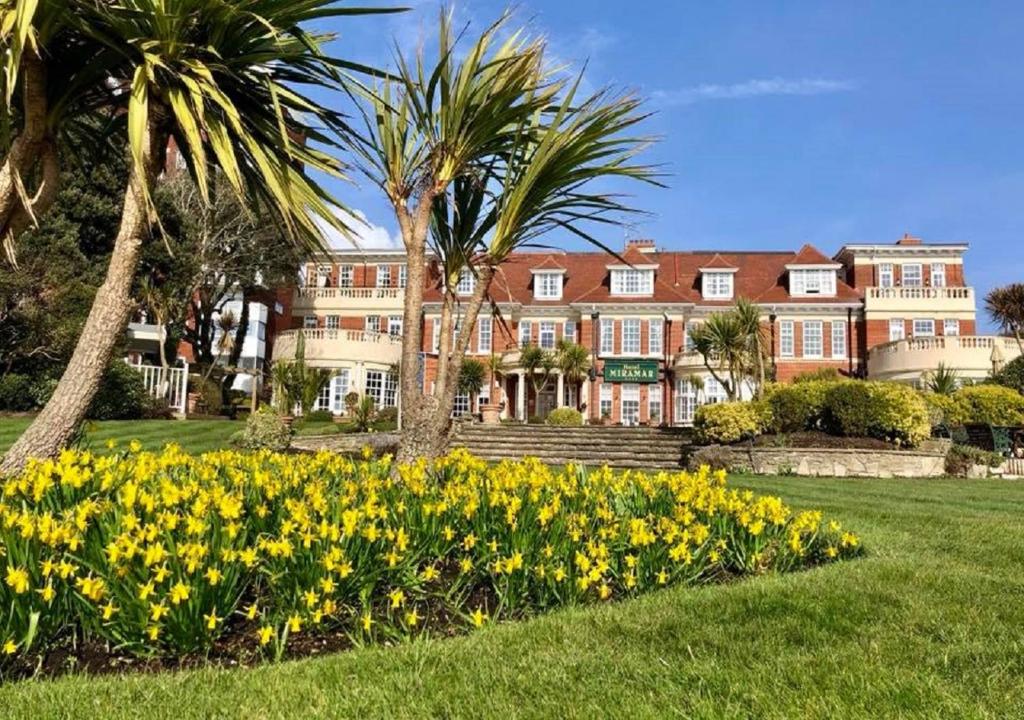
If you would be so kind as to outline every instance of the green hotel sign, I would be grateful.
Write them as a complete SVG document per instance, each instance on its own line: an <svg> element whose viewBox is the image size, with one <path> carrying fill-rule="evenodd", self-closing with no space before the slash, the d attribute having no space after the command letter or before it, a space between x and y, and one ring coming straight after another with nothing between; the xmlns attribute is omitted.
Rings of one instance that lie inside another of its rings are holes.
<svg viewBox="0 0 1024 720"><path fill-rule="evenodd" d="M645 383L656 383L658 379L658 362L653 360L608 360L604 362L603 377L606 382Z"/></svg>

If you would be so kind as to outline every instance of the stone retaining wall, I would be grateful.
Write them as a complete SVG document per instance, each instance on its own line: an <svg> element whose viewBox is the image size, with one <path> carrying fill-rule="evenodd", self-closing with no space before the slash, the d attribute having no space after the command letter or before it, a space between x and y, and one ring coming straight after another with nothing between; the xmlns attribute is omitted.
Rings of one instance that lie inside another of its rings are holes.
<svg viewBox="0 0 1024 720"><path fill-rule="evenodd" d="M732 467L745 468L757 474L815 476L827 477L920 478L945 476L944 454L934 452L889 450L740 447L733 446L715 449L732 456Z"/></svg>
<svg viewBox="0 0 1024 720"><path fill-rule="evenodd" d="M352 454L361 452L364 447L369 446L378 454L392 452L397 448L399 436L398 432L382 432L378 433L361 433L339 434L320 436L300 436L293 438L291 445L292 449L311 452L327 450L344 454Z"/></svg>

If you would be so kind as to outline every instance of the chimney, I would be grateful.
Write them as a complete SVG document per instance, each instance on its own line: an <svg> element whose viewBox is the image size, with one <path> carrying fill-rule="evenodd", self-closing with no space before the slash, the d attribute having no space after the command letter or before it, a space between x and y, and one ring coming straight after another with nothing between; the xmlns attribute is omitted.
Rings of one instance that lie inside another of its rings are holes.
<svg viewBox="0 0 1024 720"><path fill-rule="evenodd" d="M897 241L896 245L905 246L922 245L922 241L921 238L915 237L909 234L910 233L905 233L901 239Z"/></svg>
<svg viewBox="0 0 1024 720"><path fill-rule="evenodd" d="M636 239L631 239L626 241L626 250L634 249L642 253L648 254L656 252L656 245L653 239L638 238Z"/></svg>

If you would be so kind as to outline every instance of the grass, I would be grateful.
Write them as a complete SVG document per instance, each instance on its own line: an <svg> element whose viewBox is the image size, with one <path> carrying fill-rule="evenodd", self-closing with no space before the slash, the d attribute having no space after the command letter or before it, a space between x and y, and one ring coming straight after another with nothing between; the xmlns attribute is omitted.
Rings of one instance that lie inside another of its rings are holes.
<svg viewBox="0 0 1024 720"><path fill-rule="evenodd" d="M1024 716L1024 484L1008 482L736 478L736 484L783 495L792 506L821 508L861 534L870 554L866 558L801 573L700 588L675 588L614 605L566 609L527 622L489 627L463 638L422 641L249 669L207 669L177 673L95 678L76 676L0 686L0 703L5 718L275 718L593 717L778 718L1004 718Z"/></svg>
<svg viewBox="0 0 1024 720"><path fill-rule="evenodd" d="M137 420L133 421L106 421L90 422L87 427L86 439L89 446L97 452L104 452L108 439L115 439L121 444L137 438L146 450L159 450L168 443L176 442L189 452L200 453L227 447L230 436L242 428L243 423L224 420ZM7 450L33 419L29 417L0 417L0 455Z"/></svg>

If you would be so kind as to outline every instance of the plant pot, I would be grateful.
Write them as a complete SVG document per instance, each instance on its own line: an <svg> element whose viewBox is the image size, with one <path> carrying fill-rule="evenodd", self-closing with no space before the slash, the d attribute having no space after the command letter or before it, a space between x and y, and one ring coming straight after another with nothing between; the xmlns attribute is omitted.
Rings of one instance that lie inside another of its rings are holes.
<svg viewBox="0 0 1024 720"><path fill-rule="evenodd" d="M501 409L500 405L484 404L479 407L483 424L496 424L500 423L500 413Z"/></svg>
<svg viewBox="0 0 1024 720"><path fill-rule="evenodd" d="M188 392L186 399L187 414L194 414L198 411L198 407L203 394L196 392Z"/></svg>

